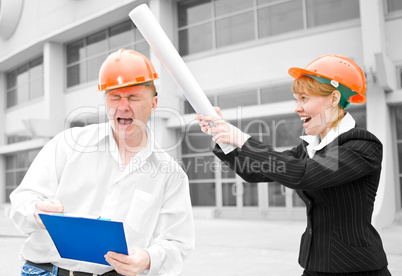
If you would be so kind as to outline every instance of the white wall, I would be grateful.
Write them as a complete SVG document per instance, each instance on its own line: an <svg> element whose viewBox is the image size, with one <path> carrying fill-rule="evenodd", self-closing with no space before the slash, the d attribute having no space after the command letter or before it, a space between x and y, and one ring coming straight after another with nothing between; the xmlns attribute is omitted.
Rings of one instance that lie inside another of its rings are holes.
<svg viewBox="0 0 402 276"><path fill-rule="evenodd" d="M20 21L13 35L6 41L0 39L0 56L6 56L35 42L48 38L61 31L75 26L86 19L91 18L106 11L115 9L127 4L137 2L132 0L87 0L83 1L77 0L72 1L70 0L30 0L24 2L23 10Z"/></svg>
<svg viewBox="0 0 402 276"><path fill-rule="evenodd" d="M104 92L97 92L97 81L93 81L83 85L78 88L70 89L65 95L65 118L69 118L78 112L87 112L91 113L97 110L104 110L105 101L104 100Z"/></svg>
<svg viewBox="0 0 402 276"><path fill-rule="evenodd" d="M5 116L5 135L24 134L28 134L28 133L24 126L23 121L30 119L46 119L46 113L44 112L45 108L44 99L40 98L28 103L16 106L6 111Z"/></svg>

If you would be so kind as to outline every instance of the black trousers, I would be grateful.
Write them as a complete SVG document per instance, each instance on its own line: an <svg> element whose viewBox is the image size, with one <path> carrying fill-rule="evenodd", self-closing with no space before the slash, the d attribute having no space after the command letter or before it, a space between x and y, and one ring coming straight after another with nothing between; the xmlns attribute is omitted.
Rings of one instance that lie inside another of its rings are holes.
<svg viewBox="0 0 402 276"><path fill-rule="evenodd" d="M304 270L302 276L392 276L390 272L387 267L381 268L383 269L372 271L357 272L349 273L336 273L318 272Z"/></svg>

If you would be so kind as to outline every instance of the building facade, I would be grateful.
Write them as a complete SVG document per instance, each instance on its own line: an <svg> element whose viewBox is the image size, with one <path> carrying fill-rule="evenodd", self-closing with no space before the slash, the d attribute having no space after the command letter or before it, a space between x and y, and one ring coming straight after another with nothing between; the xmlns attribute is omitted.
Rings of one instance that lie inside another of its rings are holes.
<svg viewBox="0 0 402 276"><path fill-rule="evenodd" d="M210 138L200 132L193 110L172 78L152 51L139 31L129 18L128 13L138 5L147 3L213 105L220 106L226 119L260 140L271 144L279 150L291 148L300 142L303 126L295 113L291 90L292 79L287 73L289 67L304 67L311 61L324 54L335 53L350 57L361 66L367 76L367 102L362 105L353 105L347 109L356 120L358 125L374 133L384 144L383 170L373 218L375 225L382 228L402 216L402 38L399 34L402 27L402 2L397 0L132 0L1 0L0 12L0 204L6 211L9 207L9 194L18 186L39 150L55 135L67 128L105 121L104 95L97 91L97 78L100 65L108 54L120 48L137 50L150 58L160 76L156 83L159 101L157 110L150 120L157 142L182 164L189 176L191 197L196 216L211 217L264 219L298 219L304 217L304 205L295 192L276 183L246 183L221 163L211 152L213 145Z"/></svg>

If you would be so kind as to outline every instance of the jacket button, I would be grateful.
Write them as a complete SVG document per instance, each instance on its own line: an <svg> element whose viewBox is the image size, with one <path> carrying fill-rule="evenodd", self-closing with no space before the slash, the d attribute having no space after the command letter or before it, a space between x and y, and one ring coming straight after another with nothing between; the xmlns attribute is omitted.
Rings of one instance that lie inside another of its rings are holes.
<svg viewBox="0 0 402 276"><path fill-rule="evenodd" d="M312 228L309 228L309 233L311 236L312 232Z"/></svg>

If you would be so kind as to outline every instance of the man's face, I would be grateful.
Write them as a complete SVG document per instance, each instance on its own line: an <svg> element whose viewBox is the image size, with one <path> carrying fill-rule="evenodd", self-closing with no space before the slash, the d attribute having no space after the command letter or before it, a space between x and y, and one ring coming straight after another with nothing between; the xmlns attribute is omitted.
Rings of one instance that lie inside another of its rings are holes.
<svg viewBox="0 0 402 276"><path fill-rule="evenodd" d="M114 132L117 137L128 139L138 139L137 135L143 133L145 130L145 126L151 113L153 113L157 104L157 100L151 87L145 86L133 86L114 90L106 93L106 104L108 116Z"/></svg>

